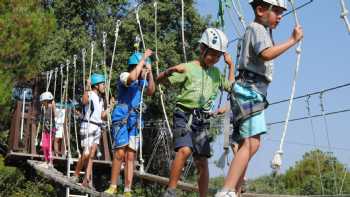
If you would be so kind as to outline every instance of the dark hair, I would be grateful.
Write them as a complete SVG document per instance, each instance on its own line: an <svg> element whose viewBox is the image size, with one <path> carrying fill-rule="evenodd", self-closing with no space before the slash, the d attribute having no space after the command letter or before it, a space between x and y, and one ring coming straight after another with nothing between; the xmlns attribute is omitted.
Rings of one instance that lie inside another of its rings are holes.
<svg viewBox="0 0 350 197"><path fill-rule="evenodd" d="M132 64L134 65L128 65L127 71L130 72L138 65L136 64Z"/></svg>
<svg viewBox="0 0 350 197"><path fill-rule="evenodd" d="M265 8L267 8L271 6L269 3L265 2L262 0L255 0L251 3L250 3L254 11L255 12L256 12L256 8L259 6L261 6Z"/></svg>

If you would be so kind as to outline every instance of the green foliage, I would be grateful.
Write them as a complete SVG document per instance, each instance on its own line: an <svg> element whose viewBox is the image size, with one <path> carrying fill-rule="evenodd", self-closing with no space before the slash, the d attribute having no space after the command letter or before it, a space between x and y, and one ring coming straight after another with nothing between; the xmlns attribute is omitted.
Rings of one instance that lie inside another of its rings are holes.
<svg viewBox="0 0 350 197"><path fill-rule="evenodd" d="M38 179L34 181L28 180L24 174L17 168L13 167L8 167L4 166L4 158L0 155L0 196L17 197L51 197L56 196L55 188L44 181Z"/></svg>
<svg viewBox="0 0 350 197"><path fill-rule="evenodd" d="M40 51L45 44L50 34L55 27L55 21L52 13L45 11L41 8L40 1L36 0L5 0L0 2L0 30L0 81L1 79L0 92L1 96L0 101L0 121L3 122L8 123L8 117L11 101L11 89L17 81L29 79L36 75L42 67L40 53Z"/></svg>
<svg viewBox="0 0 350 197"><path fill-rule="evenodd" d="M326 195L342 193L349 193L350 186L349 182L350 180L348 170L344 171L345 166L338 161L332 154L323 152L319 150L314 150L304 154L303 158L287 170L285 174L278 175L274 174L267 176L260 177L257 179L249 182L249 191L257 193L283 194L298 195L318 195L322 194Z"/></svg>

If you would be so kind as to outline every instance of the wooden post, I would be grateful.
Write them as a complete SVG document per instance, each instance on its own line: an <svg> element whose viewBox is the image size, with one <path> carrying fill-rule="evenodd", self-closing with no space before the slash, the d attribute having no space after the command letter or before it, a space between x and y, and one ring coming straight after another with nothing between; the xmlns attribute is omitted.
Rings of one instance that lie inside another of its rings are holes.
<svg viewBox="0 0 350 197"><path fill-rule="evenodd" d="M104 160L109 161L111 161L110 149L109 148L108 137L107 130L105 129L102 134L102 141L104 153Z"/></svg>

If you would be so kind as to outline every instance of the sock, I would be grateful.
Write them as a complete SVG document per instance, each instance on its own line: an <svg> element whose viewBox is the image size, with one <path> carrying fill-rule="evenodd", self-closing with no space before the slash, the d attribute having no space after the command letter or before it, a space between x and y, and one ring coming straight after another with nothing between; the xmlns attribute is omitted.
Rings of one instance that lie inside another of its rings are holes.
<svg viewBox="0 0 350 197"><path fill-rule="evenodd" d="M112 185L111 183L110 188L115 188L113 189L117 188L117 186L113 184Z"/></svg>
<svg viewBox="0 0 350 197"><path fill-rule="evenodd" d="M129 187L124 187L124 193L129 192L131 192L131 188Z"/></svg>

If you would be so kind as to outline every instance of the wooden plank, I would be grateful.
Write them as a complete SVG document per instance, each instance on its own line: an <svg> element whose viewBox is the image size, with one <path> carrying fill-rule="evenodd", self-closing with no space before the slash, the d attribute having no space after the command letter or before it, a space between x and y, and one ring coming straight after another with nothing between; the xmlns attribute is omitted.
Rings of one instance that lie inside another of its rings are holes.
<svg viewBox="0 0 350 197"><path fill-rule="evenodd" d="M48 169L37 166L43 162L40 162L32 160L28 160L27 163L31 166L37 171L39 172L39 175L52 180L60 184L65 187L69 187L71 189L79 191L82 193L86 193L96 197L101 196L111 196L107 194L102 193L104 192L99 192L95 190L90 189L86 187L84 187L79 184L69 181L68 177L56 170Z"/></svg>
<svg viewBox="0 0 350 197"><path fill-rule="evenodd" d="M156 182L163 185L168 185L169 179L170 178L162 177L157 175L146 173L140 173L139 171L135 171L135 175L142 179L154 182ZM192 184L187 183L180 181L179 180L177 187L178 188L184 191L193 192L197 192L199 191L197 186Z"/></svg>
<svg viewBox="0 0 350 197"><path fill-rule="evenodd" d="M165 186L168 184L169 178L163 177L156 175L148 173L141 173L137 170L134 171L136 177L137 176L142 179L158 183ZM195 185L179 181L178 186L177 188L184 191L197 192L198 192L198 187ZM10 157L20 157L35 158L40 159L44 157L41 155L35 155L31 154L19 153L12 152L7 155L7 159L10 159ZM100 167L105 169L106 167L110 168L112 163L110 162L112 161L98 160L94 160L93 162L95 167ZM58 161L62 162L66 162L66 158L58 157L53 157L54 161L54 163ZM79 158L74 158L72 160L77 163L78 159Z"/></svg>

